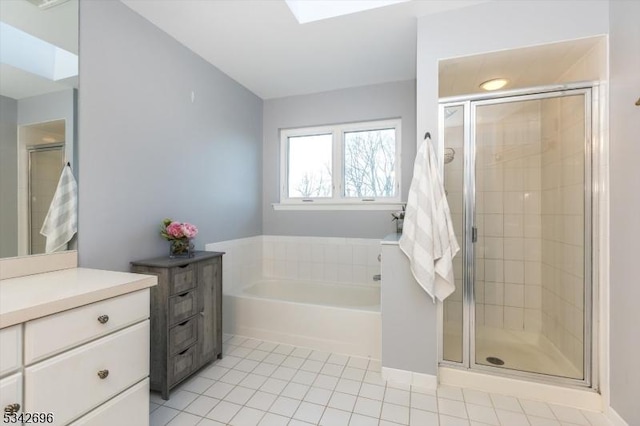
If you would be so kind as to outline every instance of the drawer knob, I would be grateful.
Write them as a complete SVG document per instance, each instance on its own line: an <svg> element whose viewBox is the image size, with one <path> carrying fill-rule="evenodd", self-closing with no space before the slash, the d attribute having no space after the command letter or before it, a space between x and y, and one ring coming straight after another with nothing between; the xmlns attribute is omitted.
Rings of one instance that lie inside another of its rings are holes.
<svg viewBox="0 0 640 426"><path fill-rule="evenodd" d="M20 404L18 403L8 404L4 409L4 412L8 414L12 414L17 413L20 409Z"/></svg>
<svg viewBox="0 0 640 426"><path fill-rule="evenodd" d="M98 317L98 321L102 324L104 324L108 322L109 320L109 316L107 315L102 315Z"/></svg>
<svg viewBox="0 0 640 426"><path fill-rule="evenodd" d="M104 379L108 377L109 373L109 370L105 369L106 370L101 370L97 373L100 379Z"/></svg>

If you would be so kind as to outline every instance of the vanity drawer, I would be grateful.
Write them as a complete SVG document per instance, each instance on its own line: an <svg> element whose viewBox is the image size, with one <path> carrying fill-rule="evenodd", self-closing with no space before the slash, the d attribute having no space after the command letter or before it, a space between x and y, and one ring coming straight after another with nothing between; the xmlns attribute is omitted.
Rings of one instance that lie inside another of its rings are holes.
<svg viewBox="0 0 640 426"><path fill-rule="evenodd" d="M149 374L149 322L148 320L26 368L25 375L24 412L51 412L55 414L55 424L62 425L96 407L127 388L142 380Z"/></svg>
<svg viewBox="0 0 640 426"><path fill-rule="evenodd" d="M168 378L169 386L172 386L180 381L194 371L197 365L197 345L194 344L190 347L175 355L169 359L169 376Z"/></svg>
<svg viewBox="0 0 640 426"><path fill-rule="evenodd" d="M0 330L0 377L17 370L21 366L22 360L22 332L21 325L14 325Z"/></svg>
<svg viewBox="0 0 640 426"><path fill-rule="evenodd" d="M101 336L123 328L129 325L149 318L149 290L145 289L70 310L27 322L25 328L25 363L28 365L43 358L60 352Z"/></svg>
<svg viewBox="0 0 640 426"><path fill-rule="evenodd" d="M69 426L105 426L124 425L149 426L149 380L146 379L136 385L72 423Z"/></svg>
<svg viewBox="0 0 640 426"><path fill-rule="evenodd" d="M193 290L176 296L171 297L169 300L169 310L168 321L170 327L185 320L198 312L197 294L197 290Z"/></svg>
<svg viewBox="0 0 640 426"><path fill-rule="evenodd" d="M16 413L24 411L22 405L22 373L18 373L0 380L0 408L3 414L12 406L17 410Z"/></svg>
<svg viewBox="0 0 640 426"><path fill-rule="evenodd" d="M173 355L185 349L197 341L198 335L198 315L173 327L169 332L169 354Z"/></svg>
<svg viewBox="0 0 640 426"><path fill-rule="evenodd" d="M176 295L195 288L197 283L196 276L196 271L193 264L189 264L181 267L175 267L170 269L169 292L170 295Z"/></svg>

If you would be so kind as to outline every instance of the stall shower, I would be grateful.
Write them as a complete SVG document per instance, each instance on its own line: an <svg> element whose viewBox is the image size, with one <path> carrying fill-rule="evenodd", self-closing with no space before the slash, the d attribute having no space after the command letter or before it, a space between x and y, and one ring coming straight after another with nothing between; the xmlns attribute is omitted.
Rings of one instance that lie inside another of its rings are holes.
<svg viewBox="0 0 640 426"><path fill-rule="evenodd" d="M444 302L441 350L442 365L578 386L592 386L592 219L591 137L592 129L592 87L584 86L549 87L487 95L441 99L440 107L441 145L444 181L456 233L463 249L455 260L456 292Z"/></svg>

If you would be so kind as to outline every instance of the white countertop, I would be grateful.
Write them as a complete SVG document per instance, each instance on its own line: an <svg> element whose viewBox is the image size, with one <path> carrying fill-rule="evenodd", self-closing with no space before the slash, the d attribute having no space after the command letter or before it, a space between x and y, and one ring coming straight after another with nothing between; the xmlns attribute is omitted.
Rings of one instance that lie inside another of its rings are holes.
<svg viewBox="0 0 640 426"><path fill-rule="evenodd" d="M394 233L386 236L381 242L382 245L397 245L399 244L399 240L402 235L401 233Z"/></svg>
<svg viewBox="0 0 640 426"><path fill-rule="evenodd" d="M157 277L148 275L119 272L82 268L72 268L63 270L7 279L0 281L0 329L48 315L153 286L157 284Z"/></svg>

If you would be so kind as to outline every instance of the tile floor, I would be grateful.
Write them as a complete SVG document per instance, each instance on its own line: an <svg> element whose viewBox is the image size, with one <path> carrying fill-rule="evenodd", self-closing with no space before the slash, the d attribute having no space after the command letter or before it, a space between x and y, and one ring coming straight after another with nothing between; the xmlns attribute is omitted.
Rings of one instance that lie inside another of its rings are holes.
<svg viewBox="0 0 640 426"><path fill-rule="evenodd" d="M216 426L225 425L242 426L311 425L334 426L395 426L400 425L423 426L472 426L489 425L512 426L609 426L608 422L601 413L583 411L572 408L467 389L442 386L436 391L385 382L380 375L380 361L324 352L241 337L224 335L224 358L210 365L172 391L169 401L162 400L158 393L152 392L150 406L150 426Z"/></svg>

